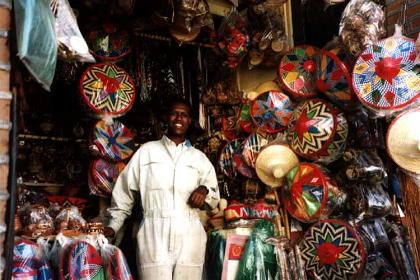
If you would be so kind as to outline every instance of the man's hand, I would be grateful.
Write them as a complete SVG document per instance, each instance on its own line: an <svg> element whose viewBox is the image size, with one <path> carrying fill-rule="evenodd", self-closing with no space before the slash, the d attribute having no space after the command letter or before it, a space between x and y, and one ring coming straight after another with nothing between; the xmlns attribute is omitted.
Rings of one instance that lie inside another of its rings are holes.
<svg viewBox="0 0 420 280"><path fill-rule="evenodd" d="M104 236L108 238L113 239L115 236L115 231L110 227L104 227L103 232Z"/></svg>
<svg viewBox="0 0 420 280"><path fill-rule="evenodd" d="M194 190L190 196L188 202L189 205L194 208L203 208L205 201L206 196L208 193L208 189L204 186L200 186Z"/></svg>

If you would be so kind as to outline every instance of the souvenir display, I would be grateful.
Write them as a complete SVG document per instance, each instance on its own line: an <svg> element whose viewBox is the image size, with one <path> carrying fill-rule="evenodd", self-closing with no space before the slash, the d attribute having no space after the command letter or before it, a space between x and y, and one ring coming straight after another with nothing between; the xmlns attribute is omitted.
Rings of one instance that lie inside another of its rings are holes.
<svg viewBox="0 0 420 280"><path fill-rule="evenodd" d="M296 47L284 55L280 62L279 69L279 78L285 89L292 94L295 99L300 99L312 97L316 95L315 87L316 83L316 75L317 67L316 61L319 55L319 49L311 46L299 46L301 47Z"/></svg>
<svg viewBox="0 0 420 280"><path fill-rule="evenodd" d="M381 185L351 185L348 191L348 205L347 207L349 212L356 216L366 218L366 219L383 217L389 215L392 210L392 206L390 198Z"/></svg>
<svg viewBox="0 0 420 280"><path fill-rule="evenodd" d="M279 91L271 91L265 92L258 95L252 102L250 108L250 113L253 120L256 126L262 131L269 133L273 133L278 132L285 129L287 125L292 114L292 106L290 100L288 96Z"/></svg>
<svg viewBox="0 0 420 280"><path fill-rule="evenodd" d="M248 33L246 29L246 23L243 17L237 12L232 12L225 19L220 28L218 32L218 46L221 51L224 55L226 60L225 62L229 68L235 69L246 55L250 44L250 39Z"/></svg>
<svg viewBox="0 0 420 280"><path fill-rule="evenodd" d="M385 14L382 8L372 0L350 0L342 14L339 27L339 34L342 41L348 50L354 57L358 57L362 53L365 48L374 44L386 34L385 25Z"/></svg>
<svg viewBox="0 0 420 280"><path fill-rule="evenodd" d="M219 165L224 175L232 179L237 178L238 174L235 168L234 157L234 155L239 148L243 141L243 139L236 139L228 143L223 147L219 156Z"/></svg>
<svg viewBox="0 0 420 280"><path fill-rule="evenodd" d="M41 246L34 242L24 239L17 239L14 244L13 251L13 256L12 279L27 279L52 280L53 276L51 267L47 260L43 255Z"/></svg>
<svg viewBox="0 0 420 280"><path fill-rule="evenodd" d="M73 280L80 279L104 279L104 269L101 263L101 257L99 252L93 246L86 242L82 241L76 241L72 244L68 245L68 247L65 251L62 256L61 262L60 279L69 279Z"/></svg>
<svg viewBox="0 0 420 280"><path fill-rule="evenodd" d="M134 144L134 134L125 126L121 122L114 120L110 123L104 120L99 120L96 124L93 131L93 143L100 155L104 158L108 160L115 161L119 161L128 159L134 152L135 147Z"/></svg>
<svg viewBox="0 0 420 280"><path fill-rule="evenodd" d="M380 41L365 49L356 62L353 71L353 85L356 95L364 106L380 115L388 115L394 112L405 108L415 101L420 95L420 78L416 73L414 69L415 65L414 62L416 54L414 41L408 38L393 36Z"/></svg>
<svg viewBox="0 0 420 280"><path fill-rule="evenodd" d="M96 25L92 26L86 34L88 40L88 44L92 54L98 61L103 62L111 62L115 63L123 59L131 53L132 49L130 41L129 33L121 26L115 22L109 21L100 25Z"/></svg>
<svg viewBox="0 0 420 280"><path fill-rule="evenodd" d="M135 89L133 81L129 74L119 67L112 64L94 64L86 69L80 79L80 92L83 100L92 111L99 117L106 116L118 117L124 114L130 110L134 103L135 95Z"/></svg>
<svg viewBox="0 0 420 280"><path fill-rule="evenodd" d="M119 174L125 168L125 163L121 162L109 162L103 159L95 159L91 164L88 183L91 194L103 197L110 197L112 193L113 187Z"/></svg>
<svg viewBox="0 0 420 280"><path fill-rule="evenodd" d="M398 166L407 171L416 174L420 174L420 131L418 128L418 123L420 119L420 110L416 109L403 113L393 120L388 129L387 136L387 150L389 155Z"/></svg>
<svg viewBox="0 0 420 280"><path fill-rule="evenodd" d="M252 118L250 114L250 108L251 100L249 99L245 99L245 97L242 101L242 104L238 119L238 123L240 127L243 131L247 133L251 133L252 132L254 128L254 124Z"/></svg>
<svg viewBox="0 0 420 280"><path fill-rule="evenodd" d="M234 167L238 173L247 178L253 178L257 175L255 175L255 171L252 167L248 165L244 159L243 155L244 147L245 143L242 141L233 155Z"/></svg>
<svg viewBox="0 0 420 280"><path fill-rule="evenodd" d="M343 159L347 164L343 169L347 179L351 181L368 182L373 184L377 184L385 181L387 177L387 174L385 170L385 167L381 159L378 155L375 150L369 150L349 149L344 152Z"/></svg>
<svg viewBox="0 0 420 280"><path fill-rule="evenodd" d="M345 60L346 59L344 50L338 47L327 50L321 50L317 57L316 84L316 88L323 93L335 104L344 110L351 110L356 106L356 102L354 94L352 90L350 69Z"/></svg>
<svg viewBox="0 0 420 280"><path fill-rule="evenodd" d="M273 188L278 187L283 185L283 177L295 166L299 163L298 157L294 153L287 145L276 144L272 144L264 147L259 153L256 162L255 166L256 172L260 180L267 185Z"/></svg>
<svg viewBox="0 0 420 280"><path fill-rule="evenodd" d="M303 239L300 243L300 247L305 266L305 270L311 277L319 279L351 279L357 277L360 273L364 266L365 260L365 253L359 233L353 227L341 220L322 220L309 228L306 232Z"/></svg>
<svg viewBox="0 0 420 280"><path fill-rule="evenodd" d="M295 167L287 174L285 186L282 190L284 204L290 215L300 221L307 223L314 222L320 219L324 219L328 217L336 207L343 204L346 195L337 187L335 180L330 177L327 170L315 164L309 163L301 163Z"/></svg>
<svg viewBox="0 0 420 280"><path fill-rule="evenodd" d="M242 154L243 158L247 165L253 168L255 168L255 163L257 159L257 157L261 149L266 145L275 139L275 134L265 134L257 132L251 134L246 138L244 142L244 146Z"/></svg>
<svg viewBox="0 0 420 280"><path fill-rule="evenodd" d="M337 109L327 102L320 99L311 99L301 103L294 109L293 114L289 122L287 138L290 147L299 155L307 159L325 163L329 163L336 160L341 157L346 146L348 131L347 122L343 114L337 111Z"/></svg>

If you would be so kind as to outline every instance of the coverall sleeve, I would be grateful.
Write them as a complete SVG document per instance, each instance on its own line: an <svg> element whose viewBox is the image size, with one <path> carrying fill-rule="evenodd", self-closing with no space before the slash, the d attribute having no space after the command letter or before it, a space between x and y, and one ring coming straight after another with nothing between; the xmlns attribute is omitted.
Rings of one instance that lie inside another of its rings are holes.
<svg viewBox="0 0 420 280"><path fill-rule="evenodd" d="M220 195L219 191L217 178L215 170L213 166L206 156L204 154L203 156L204 158L203 171L200 177L199 185L203 185L204 186L208 189L208 193L206 197L205 201L211 209L215 208L218 204L220 200Z"/></svg>
<svg viewBox="0 0 420 280"><path fill-rule="evenodd" d="M118 177L113 189L112 195L111 206L108 210L109 220L108 226L110 227L117 233L122 226L125 220L131 213L133 205L135 200L134 191L139 191L140 161L139 163L140 154L140 150L138 150Z"/></svg>

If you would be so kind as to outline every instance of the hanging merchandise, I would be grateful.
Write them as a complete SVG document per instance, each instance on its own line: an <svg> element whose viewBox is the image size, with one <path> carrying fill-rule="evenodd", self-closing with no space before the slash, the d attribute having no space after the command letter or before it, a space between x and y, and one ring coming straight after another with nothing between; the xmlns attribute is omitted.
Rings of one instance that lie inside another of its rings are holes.
<svg viewBox="0 0 420 280"><path fill-rule="evenodd" d="M233 155L234 167L238 173L247 178L255 178L256 176L255 171L252 167L248 165L243 157L244 146L245 144L244 140L243 140L235 151Z"/></svg>
<svg viewBox="0 0 420 280"><path fill-rule="evenodd" d="M250 39L246 27L247 24L243 17L237 12L231 12L224 20L220 27L218 31L218 46L225 58L225 62L229 68L235 69L246 55L248 51L250 44Z"/></svg>
<svg viewBox="0 0 420 280"><path fill-rule="evenodd" d="M255 125L262 131L269 133L275 133L284 130L287 126L290 119L292 115L292 105L290 100L288 96L279 91L271 91L265 92L258 95L252 102L250 108L250 113Z"/></svg>
<svg viewBox="0 0 420 280"><path fill-rule="evenodd" d="M344 202L346 198L346 194L338 188L336 181L331 178L328 170L318 165L310 163L301 163L296 166L287 174L285 186L282 190L284 205L291 216L304 223L309 223L328 218L331 213L337 208L344 206Z"/></svg>
<svg viewBox="0 0 420 280"><path fill-rule="evenodd" d="M120 122L116 120L109 121L105 120L99 120L96 124L93 130L92 137L93 137L92 142L94 146L93 149L99 153L99 155L108 160L113 161L119 161L128 159L134 153L135 147L134 138L134 134L125 125Z"/></svg>
<svg viewBox="0 0 420 280"><path fill-rule="evenodd" d="M290 147L299 155L307 159L325 163L329 163L334 161L341 157L345 150L348 133L348 125L343 113L339 112L334 106L327 102L320 99L312 99L302 102L294 109L293 114L289 122L287 138Z"/></svg>
<svg viewBox="0 0 420 280"><path fill-rule="evenodd" d="M276 135L277 134L270 134L258 132L254 132L256 133L252 133L245 139L244 144L244 146L242 154L243 158L247 165L253 168L255 168L255 163L257 159L257 157L261 149L266 145L275 139Z"/></svg>
<svg viewBox="0 0 420 280"><path fill-rule="evenodd" d="M26 206L19 209L18 214L22 223L22 228L23 226L22 232L24 236L28 236L30 238L37 238L41 236L51 236L54 232L54 223L52 218L49 214L46 207L42 205L38 204L27 204Z"/></svg>
<svg viewBox="0 0 420 280"><path fill-rule="evenodd" d="M100 280L104 279L104 269L101 263L101 257L99 251L94 247L85 241L77 240L71 244L67 245L64 252L61 256L60 264L61 268L59 272L59 280L76 280L83 279Z"/></svg>
<svg viewBox="0 0 420 280"><path fill-rule="evenodd" d="M251 99L247 98L243 98L242 101L242 105L240 110L239 113L238 121L237 121L239 126L243 131L247 133L251 133L254 129L254 124L252 120L252 118L250 114L250 105L252 101Z"/></svg>
<svg viewBox="0 0 420 280"><path fill-rule="evenodd" d="M94 64L86 69L80 79L80 92L83 100L94 113L98 117L110 116L115 117L121 116L129 111L134 104L135 94L135 88L132 78L121 68L112 64Z"/></svg>
<svg viewBox="0 0 420 280"><path fill-rule="evenodd" d="M385 36L386 32L385 25L385 13L379 5L370 0L350 0L342 14L339 27L339 34L342 41L350 53L356 58L364 51L364 49L376 43Z"/></svg>
<svg viewBox="0 0 420 280"><path fill-rule="evenodd" d="M77 236L83 233L87 228L87 223L80 212L77 207L73 206L67 207L62 209L58 215L54 219L55 227L56 231L64 234Z"/></svg>
<svg viewBox="0 0 420 280"><path fill-rule="evenodd" d="M342 170L345 174L346 179L350 181L364 182L372 184L377 184L384 183L387 179L387 173L384 165L381 159L375 150L365 150L355 149L351 148L346 150L343 156L343 159L346 163Z"/></svg>
<svg viewBox="0 0 420 280"><path fill-rule="evenodd" d="M128 265L125 257L121 250L116 246L108 243L108 240L104 236L100 235L98 238L100 248L100 252L102 261L102 266L104 267L105 275L105 279L109 279L133 280L133 276L132 276Z"/></svg>
<svg viewBox="0 0 420 280"><path fill-rule="evenodd" d="M401 114L390 123L387 134L387 152L394 162L404 170L407 171L414 176L420 175L420 132L419 127L420 113L420 109L412 109L414 110L407 111Z"/></svg>
<svg viewBox="0 0 420 280"><path fill-rule="evenodd" d="M255 167L256 172L260 180L267 185L273 188L278 187L283 185L283 179L290 170L300 162L294 152L286 145L278 144L272 144L264 147L259 153L256 160Z"/></svg>
<svg viewBox="0 0 420 280"><path fill-rule="evenodd" d="M22 238L15 239L13 250L13 258L12 279L47 280L52 280L53 278L51 267L46 257L43 253L41 246L36 243Z"/></svg>
<svg viewBox="0 0 420 280"><path fill-rule="evenodd" d="M365 260L365 251L359 234L352 226L341 220L324 220L311 226L306 232L303 239L300 244L302 254L305 264L305 269L308 274L314 278L319 279L353 279L359 275L364 266Z"/></svg>
<svg viewBox="0 0 420 280"><path fill-rule="evenodd" d="M50 6L50 1L44 0L14 0L15 19L16 35L17 39L18 55L29 71L36 80L45 89L49 91L54 77L57 59L57 44L54 26L54 18Z"/></svg>
<svg viewBox="0 0 420 280"><path fill-rule="evenodd" d="M311 46L301 46L294 48L284 55L281 59L278 72L280 81L285 89L292 94L295 99L301 99L315 96L316 94L315 88L317 67L316 61L319 55L319 49Z"/></svg>
<svg viewBox="0 0 420 280"><path fill-rule="evenodd" d="M190 42L195 40L198 36L200 34L201 28L200 26L191 26L191 22L188 21L186 16L176 11L173 22L169 25L169 31L170 33L177 41L182 42Z"/></svg>
<svg viewBox="0 0 420 280"><path fill-rule="evenodd" d="M391 37L380 41L365 49L358 59L353 70L353 86L356 94L362 104L379 116L388 116L398 111L406 108L417 100L420 95L420 77L416 74L414 61L416 56L416 50L414 41L401 35L400 29L396 26L396 33Z"/></svg>
<svg viewBox="0 0 420 280"><path fill-rule="evenodd" d="M88 182L90 193L97 196L106 197L110 197L112 193L113 187L115 183L118 176L125 167L125 163L121 162L109 162L103 159L95 159L91 164L88 176Z"/></svg>
<svg viewBox="0 0 420 280"><path fill-rule="evenodd" d="M244 139L236 139L226 144L222 149L219 156L219 165L224 175L228 177L229 178L233 179L237 178L238 174L235 168L234 161L234 155L242 143Z"/></svg>
<svg viewBox="0 0 420 280"><path fill-rule="evenodd" d="M245 247L245 250L241 258L235 280L247 280L270 279L275 279L277 272L277 265L274 246L266 242L266 239L274 235L274 226L270 221L262 220L257 222L253 228L250 238Z"/></svg>
<svg viewBox="0 0 420 280"><path fill-rule="evenodd" d="M390 215L393 207L389 195L385 192L383 187L380 185L353 184L348 187L348 196L347 207L350 214L351 212L354 216L367 219L383 217Z"/></svg>
<svg viewBox="0 0 420 280"><path fill-rule="evenodd" d="M316 88L323 93L335 104L344 110L351 110L356 108L356 99L353 92L351 84L351 67L347 62L346 51L338 46L336 46L330 49L321 49L319 55L315 57L317 58L316 81Z"/></svg>
<svg viewBox="0 0 420 280"><path fill-rule="evenodd" d="M76 17L73 12L72 8L67 0L51 0L51 7L55 16L55 30L58 48L58 56L62 59L68 61L91 62L95 62L94 57L89 52L88 46L79 29Z"/></svg>
<svg viewBox="0 0 420 280"><path fill-rule="evenodd" d="M86 35L90 50L92 54L98 61L115 63L121 61L131 53L132 49L129 34L122 25L114 21L107 21L100 24L92 25L86 33Z"/></svg>

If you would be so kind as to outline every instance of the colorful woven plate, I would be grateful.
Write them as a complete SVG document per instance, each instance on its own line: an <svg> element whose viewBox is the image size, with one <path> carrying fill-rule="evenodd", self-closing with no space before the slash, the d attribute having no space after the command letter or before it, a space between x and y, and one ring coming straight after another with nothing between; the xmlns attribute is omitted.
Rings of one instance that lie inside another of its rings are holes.
<svg viewBox="0 0 420 280"><path fill-rule="evenodd" d="M301 254L304 261L305 270L315 279L329 279L333 280L344 279L354 279L360 272L364 266L365 258L365 253L361 239L358 232L346 222L339 220L323 220L312 226L307 230L302 241L300 243Z"/></svg>
<svg viewBox="0 0 420 280"><path fill-rule="evenodd" d="M279 78L284 87L297 99L312 97L316 95L315 88L315 77L317 69L316 60L319 50L318 48L310 46L299 46L301 47L296 47L291 50L281 59L279 67Z"/></svg>
<svg viewBox="0 0 420 280"><path fill-rule="evenodd" d="M116 23L112 22L108 22L99 27L94 27L87 35L88 42L92 55L98 60L104 62L117 62L121 60L131 53L130 37L127 31L121 29Z"/></svg>
<svg viewBox="0 0 420 280"><path fill-rule="evenodd" d="M271 133L275 133L285 129L287 125L292 114L291 102L288 96L284 94L279 91L271 90L272 91L265 92L258 95L257 98L252 101L250 108L250 113L255 125L265 132Z"/></svg>
<svg viewBox="0 0 420 280"><path fill-rule="evenodd" d="M233 156L234 166L237 172L245 177L249 178L253 178L256 177L255 170L246 163L243 157L244 145L245 141L242 141L238 148L235 151Z"/></svg>
<svg viewBox="0 0 420 280"><path fill-rule="evenodd" d="M320 50L319 56L317 56L316 86L318 90L322 92L334 103L343 109L350 109L354 108L356 104L354 94L351 87L351 77L347 65L339 58L343 56L343 50L340 48L335 48L328 51L326 50Z"/></svg>
<svg viewBox="0 0 420 280"><path fill-rule="evenodd" d="M359 57L353 69L353 85L356 95L364 105L370 109L387 111L391 110L402 109L417 99L420 95L420 76L416 74L413 70L415 66L414 62L416 55L416 49L414 41L404 37L400 38L391 37L380 41L376 44L368 47Z"/></svg>
<svg viewBox="0 0 420 280"><path fill-rule="evenodd" d="M92 162L90 167L90 171L89 176L92 177L88 180L90 191L91 193L98 196L106 197L110 197L112 193L113 187L119 174L125 168L125 163L121 162L113 163L107 161L103 159L97 159Z"/></svg>
<svg viewBox="0 0 420 280"><path fill-rule="evenodd" d="M275 135L271 134L252 133L252 134L248 136L245 140L243 144L244 145L243 149L242 156L244 160L247 165L253 168L255 168L255 163L258 155L260 151L263 147L264 146L270 142L275 139Z"/></svg>
<svg viewBox="0 0 420 280"><path fill-rule="evenodd" d="M325 218L333 211L339 194L340 194L334 180L331 180L328 175L326 170L321 169L321 167L315 164L309 163L301 163L293 168L286 176L286 183L283 189L283 198L285 206L291 216L305 223L315 222L320 219Z"/></svg>
<svg viewBox="0 0 420 280"><path fill-rule="evenodd" d="M80 91L83 100L94 113L100 117L105 115L116 116L121 116L130 110L134 103L135 95L135 87L132 78L121 68L112 64L94 64L88 68L82 75L80 81Z"/></svg>
<svg viewBox="0 0 420 280"><path fill-rule="evenodd" d="M114 120L109 125L105 120L101 120L96 123L93 132L93 143L98 150L101 156L109 160L114 161L119 161L127 159L134 153L135 146L134 139L134 134L125 126L121 122Z"/></svg>
<svg viewBox="0 0 420 280"><path fill-rule="evenodd" d="M242 100L242 104L240 112L239 111L238 123L242 130L247 133L251 133L254 127L253 121L251 116L250 113L250 108L251 100L247 99L243 99L245 100Z"/></svg>
<svg viewBox="0 0 420 280"><path fill-rule="evenodd" d="M288 130L287 139L290 146L294 152L307 159L327 163L331 162L339 158L344 151L348 130L347 122L343 114L341 114L330 104L320 99L312 99L300 103L295 109L289 123Z"/></svg>

